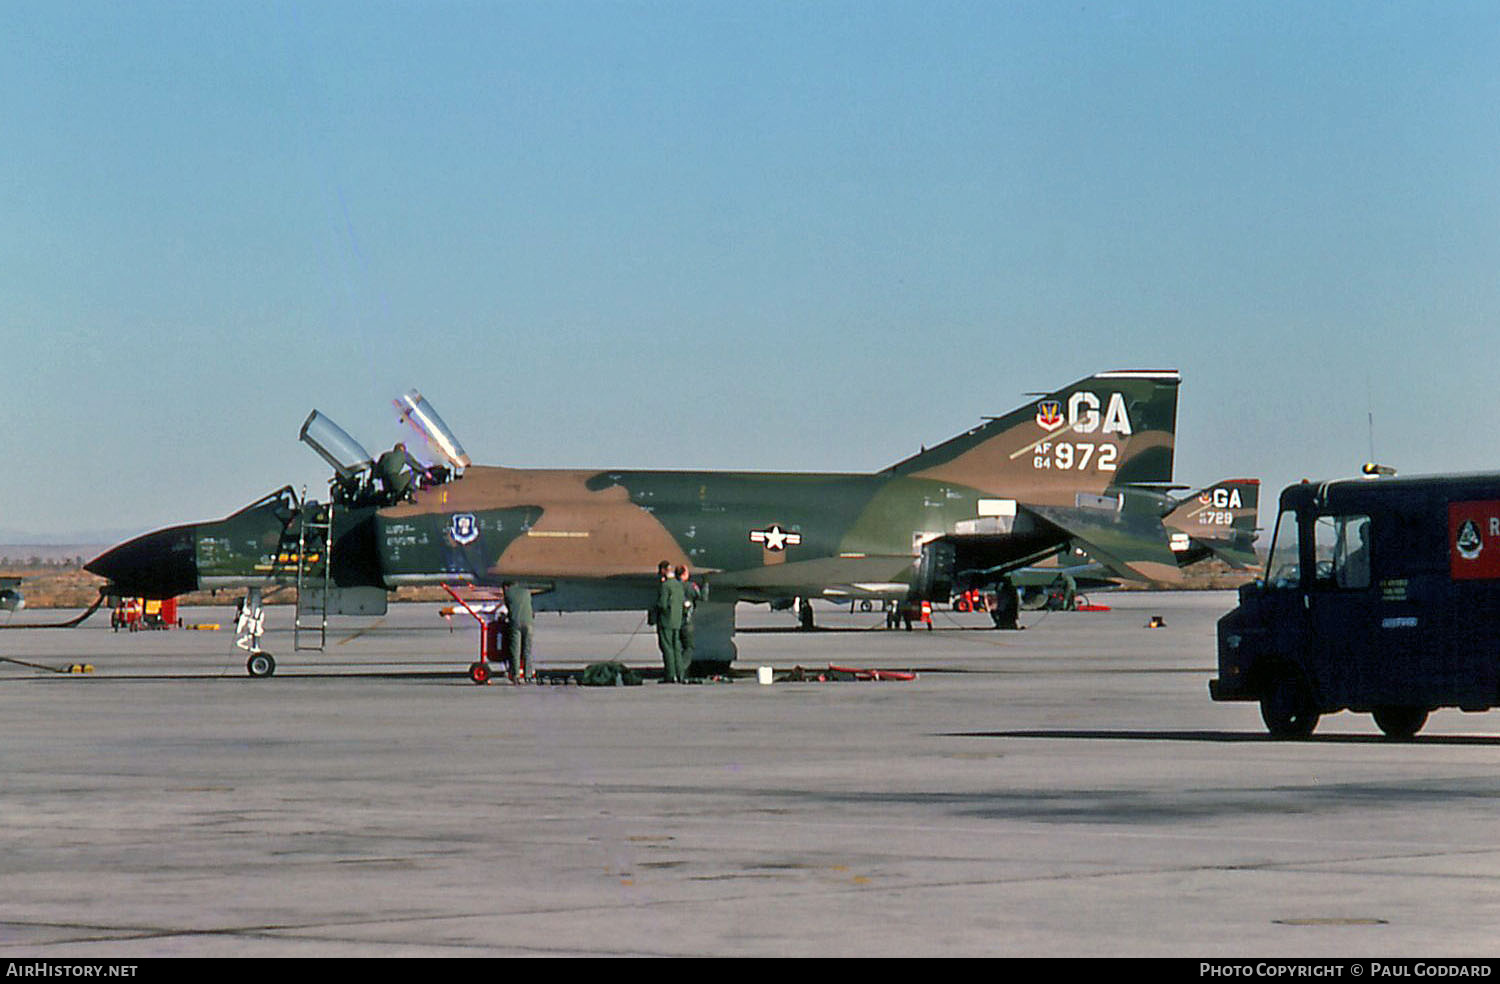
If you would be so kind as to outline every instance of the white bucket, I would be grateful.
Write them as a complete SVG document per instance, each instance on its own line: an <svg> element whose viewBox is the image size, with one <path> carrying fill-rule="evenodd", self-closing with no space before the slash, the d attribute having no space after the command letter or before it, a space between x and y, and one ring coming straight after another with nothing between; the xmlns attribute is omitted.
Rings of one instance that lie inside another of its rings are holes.
<svg viewBox="0 0 1500 984"><path fill-rule="evenodd" d="M758 682L762 685L772 685L775 672L771 666L760 666L757 670L757 674Z"/></svg>

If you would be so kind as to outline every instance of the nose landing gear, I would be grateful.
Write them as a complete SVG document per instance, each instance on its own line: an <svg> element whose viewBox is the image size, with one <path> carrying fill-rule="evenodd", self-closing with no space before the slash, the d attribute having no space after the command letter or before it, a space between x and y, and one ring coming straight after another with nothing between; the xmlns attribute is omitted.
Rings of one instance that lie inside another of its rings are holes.
<svg viewBox="0 0 1500 984"><path fill-rule="evenodd" d="M263 651L257 651L252 653L247 662L247 670L250 676L254 678L268 677L274 674L276 665L274 658L270 654Z"/></svg>

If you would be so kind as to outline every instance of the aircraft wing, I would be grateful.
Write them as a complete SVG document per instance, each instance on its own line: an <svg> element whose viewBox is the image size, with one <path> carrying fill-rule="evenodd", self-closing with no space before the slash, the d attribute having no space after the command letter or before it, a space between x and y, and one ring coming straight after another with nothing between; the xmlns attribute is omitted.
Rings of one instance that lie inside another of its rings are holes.
<svg viewBox="0 0 1500 984"><path fill-rule="evenodd" d="M1048 588L1064 575L1071 576L1077 589L1081 591L1112 589L1119 586L1120 577L1112 573L1103 563L1092 562L1070 565L1024 567L1010 572L1007 577L1015 587L1023 589Z"/></svg>
<svg viewBox="0 0 1500 984"><path fill-rule="evenodd" d="M1168 534L1159 519L1150 516L1125 514L1105 510L1027 505L1023 507L1067 534L1076 545L1119 577L1158 583L1174 583L1180 580L1176 558L1169 546Z"/></svg>
<svg viewBox="0 0 1500 984"><path fill-rule="evenodd" d="M1253 540L1239 541L1214 540L1210 541L1199 541L1194 537L1195 546L1200 543L1214 555L1228 564L1232 568L1238 570L1258 569L1261 562L1254 549Z"/></svg>
<svg viewBox="0 0 1500 984"><path fill-rule="evenodd" d="M910 589L914 558L909 556L873 556L864 557L823 558L717 573L712 580L715 591L733 595L741 600L772 602L794 596L824 598L837 601L864 600L898 600L906 597Z"/></svg>

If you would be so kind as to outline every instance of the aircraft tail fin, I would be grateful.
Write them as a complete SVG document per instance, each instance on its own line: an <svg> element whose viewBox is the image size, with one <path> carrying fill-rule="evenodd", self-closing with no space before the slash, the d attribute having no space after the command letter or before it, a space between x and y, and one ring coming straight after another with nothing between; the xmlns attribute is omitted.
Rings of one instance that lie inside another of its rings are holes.
<svg viewBox="0 0 1500 984"><path fill-rule="evenodd" d="M1170 484L1172 476L1179 376L1177 370L1123 370L1098 373L1038 398L886 469L887 474L939 479L1028 499L1049 498L1070 504L1077 491L1101 491L1108 486L1135 483Z"/></svg>
<svg viewBox="0 0 1500 984"><path fill-rule="evenodd" d="M1167 528L1172 548L1181 567L1213 555L1239 570L1259 563L1253 546L1257 531L1259 479L1227 479L1216 483L1182 500L1163 517L1163 525Z"/></svg>

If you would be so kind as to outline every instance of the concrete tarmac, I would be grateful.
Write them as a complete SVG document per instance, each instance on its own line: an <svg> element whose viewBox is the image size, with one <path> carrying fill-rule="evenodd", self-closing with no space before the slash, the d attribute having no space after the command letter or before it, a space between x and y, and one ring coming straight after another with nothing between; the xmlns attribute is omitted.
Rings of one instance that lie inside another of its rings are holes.
<svg viewBox="0 0 1500 984"><path fill-rule="evenodd" d="M1500 905L1500 852L1493 809L1500 800L1500 715L1438 711L1413 743L1385 742L1366 714L1326 717L1311 741L1269 741L1253 704L1213 704L1214 621L1235 604L1232 593L1099 594L1109 613L1022 613L1026 632L992 632L984 615L936 614L934 631L883 631L883 616L818 608L822 631L796 632L794 615L740 606L739 669L852 666L917 670L915 682L779 682L616 688L473 686L463 674L478 645L467 617L448 629L432 605L398 605L383 619L335 619L325 653L293 653L289 609L272 609L267 645L281 663L275 678L250 680L230 634L231 611L187 610L187 622L220 621L223 631L111 632L104 613L77 630L0 631L0 657L56 668L87 661L96 671L76 676L0 661L0 824L0 953L3 957L636 955L641 956L1496 956ZM638 614L540 616L535 653L540 667L576 667L611 657L657 670L654 638ZM55 620L60 613L21 611L10 622Z"/></svg>

